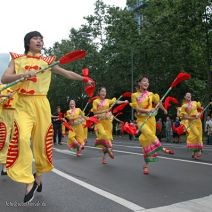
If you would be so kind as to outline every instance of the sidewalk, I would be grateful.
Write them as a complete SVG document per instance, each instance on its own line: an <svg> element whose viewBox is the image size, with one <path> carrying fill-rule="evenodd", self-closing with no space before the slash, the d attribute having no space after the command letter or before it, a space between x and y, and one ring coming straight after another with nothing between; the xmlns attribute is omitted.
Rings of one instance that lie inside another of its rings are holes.
<svg viewBox="0 0 212 212"><path fill-rule="evenodd" d="M210 196L202 197L204 198L195 199L188 201L178 203L167 206L160 207L151 209L143 210L146 212L211 212L212 210L212 195L208 195Z"/></svg>

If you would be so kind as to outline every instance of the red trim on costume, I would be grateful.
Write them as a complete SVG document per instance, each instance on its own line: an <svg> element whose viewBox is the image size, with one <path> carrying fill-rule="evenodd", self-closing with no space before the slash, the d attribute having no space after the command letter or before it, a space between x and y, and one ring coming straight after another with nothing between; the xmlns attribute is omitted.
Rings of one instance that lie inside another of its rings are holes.
<svg viewBox="0 0 212 212"><path fill-rule="evenodd" d="M53 158L52 150L53 146L53 127L51 124L49 128L47 131L45 139L46 153L46 155L50 163L52 164Z"/></svg>
<svg viewBox="0 0 212 212"><path fill-rule="evenodd" d="M96 146L101 145L107 148L112 148L112 143L111 145L110 141L105 140L101 139L102 140L96 140L95 145Z"/></svg>
<svg viewBox="0 0 212 212"><path fill-rule="evenodd" d="M17 58L25 56L25 54L19 54L11 52L9 52L12 58L13 59L17 59Z"/></svg>
<svg viewBox="0 0 212 212"><path fill-rule="evenodd" d="M47 57L41 56L41 59L44 61L48 63L49 66L52 62L54 62L56 58L56 56L51 56Z"/></svg>
<svg viewBox="0 0 212 212"><path fill-rule="evenodd" d="M13 165L16 161L18 157L19 152L18 148L19 138L19 131L18 126L16 122L14 122L14 130L11 141L10 142L8 149L7 157L6 162L6 168L9 168L13 166Z"/></svg>
<svg viewBox="0 0 212 212"><path fill-rule="evenodd" d="M74 143L68 144L68 145L71 150L72 148L75 149L80 146L80 143L77 141L72 142Z"/></svg>
<svg viewBox="0 0 212 212"><path fill-rule="evenodd" d="M7 131L6 124L4 122L0 122L0 152L2 150L4 146L6 141Z"/></svg>

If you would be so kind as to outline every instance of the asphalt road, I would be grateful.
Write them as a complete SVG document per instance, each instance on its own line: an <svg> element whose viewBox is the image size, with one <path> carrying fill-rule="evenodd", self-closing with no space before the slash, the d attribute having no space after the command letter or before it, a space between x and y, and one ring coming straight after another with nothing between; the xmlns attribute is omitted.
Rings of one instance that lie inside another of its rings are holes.
<svg viewBox="0 0 212 212"><path fill-rule="evenodd" d="M62 212L113 212L144 211L181 211L212 212L212 145L205 146L203 157L198 161L191 159L191 153L187 151L185 143L177 144L167 143L163 143L163 145L174 149L175 155L169 155L161 153L158 162L151 164L149 175L144 175L142 169L143 163L143 156L138 141L129 141L127 136L123 137L115 137L114 142L114 149L115 159L108 159L108 164L104 165L101 164L102 152L94 147L94 137L91 135L81 157L76 157L74 152L68 150L64 140L64 145L54 145L54 163L55 169L51 172L43 176L43 191L40 193L36 193L34 200L28 204L23 204L23 198L25 190L25 186L12 181L6 176L0 176L0 212L19 211L30 211L51 212L61 211Z"/></svg>

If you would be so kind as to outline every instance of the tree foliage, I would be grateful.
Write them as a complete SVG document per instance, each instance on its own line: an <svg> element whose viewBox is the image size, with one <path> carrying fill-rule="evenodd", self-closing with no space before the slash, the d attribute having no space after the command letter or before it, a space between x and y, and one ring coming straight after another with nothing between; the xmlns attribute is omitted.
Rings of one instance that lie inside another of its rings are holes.
<svg viewBox="0 0 212 212"><path fill-rule="evenodd" d="M70 32L69 39L56 42L53 47L46 51L49 54L54 54L59 57L68 52L75 49L84 49L88 52L85 59L66 65L65 68L75 71L80 74L82 68L89 67L91 77L95 79L97 83L97 87L103 85L107 87L108 97L119 96L122 92L132 90L135 86L135 81L139 75L144 74L148 75L150 79L150 90L163 95L172 81L181 70L190 73L192 77L190 81L184 83L172 91L172 94L181 99L186 91L191 91L194 97L202 101L207 101L211 92L210 64L211 58L210 50L211 46L211 12L206 13L206 9L211 7L211 0L150 0L142 1L144 5L135 11L135 7L140 1L132 0L128 0L126 8L122 9L118 7L105 5L102 0L97 0L95 6L94 14L85 17L86 23L78 29L71 28ZM62 104L66 104L67 98L73 98L78 100L79 106L83 107L87 100L83 91L83 85L76 81L70 81L58 76L53 76L49 97L52 105ZM142 24L138 25L137 20L142 20ZM209 92L205 92L207 88Z"/></svg>

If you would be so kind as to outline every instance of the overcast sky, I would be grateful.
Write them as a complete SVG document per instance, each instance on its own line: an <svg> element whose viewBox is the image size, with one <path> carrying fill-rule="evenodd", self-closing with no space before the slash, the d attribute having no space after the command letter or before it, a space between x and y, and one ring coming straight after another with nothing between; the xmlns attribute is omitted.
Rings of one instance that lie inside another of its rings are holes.
<svg viewBox="0 0 212 212"><path fill-rule="evenodd" d="M94 13L94 4L97 0L58 0L60 1L52 0L38 0L34 1L24 0L3 0L0 4L0 20L1 24L0 47L0 53L7 53L11 51L18 53L24 53L23 43L23 39L24 35L30 31L40 31L44 38L45 47L47 48L50 47L57 41L68 38L69 32L72 27L79 28L84 22L83 17L90 15ZM106 4L118 6L124 8L126 4L126 0L103 0Z"/></svg>

